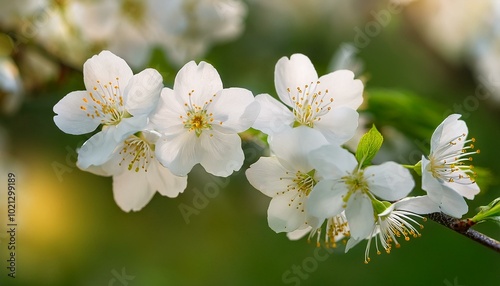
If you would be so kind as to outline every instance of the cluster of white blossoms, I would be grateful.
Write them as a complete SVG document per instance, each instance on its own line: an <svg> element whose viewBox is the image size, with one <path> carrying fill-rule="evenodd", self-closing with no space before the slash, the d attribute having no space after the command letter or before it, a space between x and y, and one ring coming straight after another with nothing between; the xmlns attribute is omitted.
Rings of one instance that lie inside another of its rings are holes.
<svg viewBox="0 0 500 286"><path fill-rule="evenodd" d="M155 69L147 69L134 75L125 61L108 51L104 51L84 63L84 79L86 90L71 92L54 106L54 121L61 130L70 134L94 133L78 151L78 165L81 169L100 175L113 176L113 191L116 202L124 211L141 210L157 191L164 196L175 197L186 189L186 177L195 164L199 164L210 174L226 177L241 169L244 159L239 133L252 127L267 134L271 157L262 157L245 172L250 184L267 196L272 197L268 210L268 224L276 232L286 232L291 239L297 239L309 233L309 238L317 235L317 244L334 247L339 240L348 238L346 251L364 239L368 240L365 262L369 261L371 240L375 239L378 254L382 248L387 252L400 245L398 240L419 236L422 226L417 220L424 219L423 215L440 211L458 218L468 211L464 198L472 199L479 191L469 156L479 152L467 138L468 128L456 113L451 115L440 124L432 136L430 154L414 166L401 165L395 162L386 162L379 165L370 164L384 141L375 126L362 137L354 155L341 146L355 135L358 125L358 108L363 100L363 83L349 70L340 70L319 77L309 58L301 54L280 58L275 67L275 86L280 102L267 94L254 95L244 88L224 88L216 68L205 62L189 62L178 72L172 89L163 86L163 79ZM422 176L422 188L428 195L413 197L409 196L415 184L410 168Z"/></svg>
<svg viewBox="0 0 500 286"><path fill-rule="evenodd" d="M363 85L360 80L355 80L352 72L345 70L336 71L318 78L313 65L306 56L297 54L279 60L275 70L275 82L277 94L285 106L268 95L257 95L256 99L261 105L261 112L253 126L269 135L271 157L262 157L245 172L249 182L264 194L272 198L268 211L268 220L270 228L277 232L287 232L290 239L297 239L309 232L309 239L317 234L317 245L321 244L321 233L325 231L324 242L326 246L335 246L337 241L349 237L346 251L362 240L368 239L365 262L369 261L370 240L375 237L378 254L380 245L388 253L393 246L399 247L398 238L408 239L420 235L418 229L422 227L415 219L434 212L442 212L459 218L468 211L464 198L472 199L480 191L474 180L473 166L466 162L472 160L469 155L480 152L474 150L473 139L467 140L467 127L457 114L449 116L435 131L431 140L431 153L415 166L423 176L422 188L428 195L415 197L408 197L416 184L407 167L394 162L387 162L375 166L370 164L382 142L382 137L374 127L362 138L355 156L341 146L355 134L358 123L358 114L356 110L362 102Z"/></svg>
<svg viewBox="0 0 500 286"><path fill-rule="evenodd" d="M58 102L54 107L56 125L63 131L70 134L85 134L97 130L78 151L77 167L99 175L113 176L113 192L116 203L125 211L142 209L151 199L156 191L165 196L175 197L186 189L188 172L199 162L209 173L219 176L229 176L232 172L241 168L244 159L240 138L237 133L250 128L259 112L259 107L250 91L239 88L224 89L220 78L214 67L207 63L188 62L177 74L173 89L164 87L161 75L155 69L147 69L135 75L125 61L107 50L89 59L84 65L84 79L86 90L71 92Z"/></svg>

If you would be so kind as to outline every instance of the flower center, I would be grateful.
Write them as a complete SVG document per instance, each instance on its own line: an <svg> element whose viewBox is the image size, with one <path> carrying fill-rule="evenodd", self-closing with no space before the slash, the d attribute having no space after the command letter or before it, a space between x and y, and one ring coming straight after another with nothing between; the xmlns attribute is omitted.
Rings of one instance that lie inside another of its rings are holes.
<svg viewBox="0 0 500 286"><path fill-rule="evenodd" d="M94 86L92 92L88 92L88 96L82 98L84 104L79 107L89 117L93 119L99 118L102 125L115 125L119 123L123 117L131 116L125 111L122 93L119 84L119 78L116 78L116 83L108 82L108 84L103 84L99 81L97 81L97 86Z"/></svg>
<svg viewBox="0 0 500 286"><path fill-rule="evenodd" d="M285 177L280 177L280 180L289 180L291 183L287 185L287 189L279 193L278 191L277 195L285 193L291 191L296 193L290 200L289 204L290 208L293 204L297 210L304 212L304 204L303 200L308 197L308 196L316 184L318 182L314 179L315 171L314 169L306 173L298 171L294 174L287 171Z"/></svg>
<svg viewBox="0 0 500 286"><path fill-rule="evenodd" d="M344 205L345 209L347 205L346 205L350 197L354 192L358 191L365 192L365 193L369 192L368 185L368 184L364 176L363 171L359 170L356 169L353 173L348 175L341 178L346 185L348 190L347 194L343 197Z"/></svg>
<svg viewBox="0 0 500 286"><path fill-rule="evenodd" d="M188 129L190 131L194 131L197 137L199 137L203 131L204 130L208 130L212 129L212 127L210 123L214 121L212 113L208 114L206 110L195 111L191 110L186 113L188 118L186 121L183 121L184 125L184 127Z"/></svg>
<svg viewBox="0 0 500 286"><path fill-rule="evenodd" d="M307 173L305 173L298 171L296 172L295 177L292 181L295 184L289 185L288 184L288 188L295 189L306 196L310 195L309 194L312 190L316 183L316 182L313 177L314 177L315 170L314 169Z"/></svg>
<svg viewBox="0 0 500 286"><path fill-rule="evenodd" d="M342 240L345 244L345 238L350 236L350 231L347 220L344 214L342 213L338 215L327 219L327 222L325 230L324 243L327 248L337 248L337 241ZM322 230L320 226L316 231L312 231L309 236L308 241L315 235L317 235L316 247L321 247L320 239L321 241L321 234Z"/></svg>
<svg viewBox="0 0 500 286"><path fill-rule="evenodd" d="M432 173L433 177L442 179L442 180L450 182L456 182L462 184L471 184L475 182L474 178L478 175L473 170L474 166L467 163L472 161L473 159L471 155L480 153L480 149L474 150L475 146L474 147L475 138L471 138L470 140L465 140L466 134L462 134L447 144L444 145L437 149L434 153L429 155L429 159L430 163L428 169ZM464 148L457 150L452 147L458 144L463 144Z"/></svg>
<svg viewBox="0 0 500 286"><path fill-rule="evenodd" d="M201 106L194 103L191 98L195 91L193 89L188 95L188 102L185 102L184 105L186 109L186 116L181 115L180 117L183 121L184 127L190 131L194 131L197 137L201 135L204 130L212 130L212 125L215 121L213 113L209 113L207 110L210 105L213 101L217 94L213 94L212 98L205 102ZM221 125L224 123L221 121L217 124Z"/></svg>
<svg viewBox="0 0 500 286"><path fill-rule="evenodd" d="M149 143L142 135L142 132L137 135L132 135L125 140L122 150L118 153L122 156L122 160L119 164L120 167L124 162L128 163L127 169L131 171L139 172L140 170L144 170L144 172L147 172L148 167L154 157L154 145Z"/></svg>
<svg viewBox="0 0 500 286"><path fill-rule="evenodd" d="M303 87L298 87L294 90L287 88L288 95L292 103L293 113L295 117L295 121L294 126L304 125L313 128L316 121L320 121L322 116L331 110L330 104L335 100L328 95L328 88L323 91L319 90L318 89L319 80L315 83L311 82Z"/></svg>

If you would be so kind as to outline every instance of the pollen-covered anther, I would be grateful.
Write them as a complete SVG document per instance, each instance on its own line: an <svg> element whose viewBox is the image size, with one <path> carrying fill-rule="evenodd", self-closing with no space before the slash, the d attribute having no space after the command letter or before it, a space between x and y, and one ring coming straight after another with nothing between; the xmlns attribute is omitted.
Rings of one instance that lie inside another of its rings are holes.
<svg viewBox="0 0 500 286"><path fill-rule="evenodd" d="M118 153L123 157L119 165L122 166L123 162L128 162L127 167L128 170L138 172L142 170L147 173L148 167L151 161L154 157L154 149L146 140L135 135L131 135L128 139L125 140L122 150Z"/></svg>

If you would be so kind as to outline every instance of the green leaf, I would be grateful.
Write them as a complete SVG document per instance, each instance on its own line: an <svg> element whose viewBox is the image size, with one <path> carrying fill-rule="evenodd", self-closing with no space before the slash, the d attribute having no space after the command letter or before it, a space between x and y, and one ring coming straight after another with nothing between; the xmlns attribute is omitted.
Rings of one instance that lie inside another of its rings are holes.
<svg viewBox="0 0 500 286"><path fill-rule="evenodd" d="M477 223L478 223L489 220L494 221L498 223L500 223L500 197L498 198L497 198L491 202L486 206L481 206L480 205L478 214L475 215L471 220Z"/></svg>
<svg viewBox="0 0 500 286"><path fill-rule="evenodd" d="M357 160L361 167L366 166L371 164L371 161L375 156L381 147L383 141L383 137L374 124L371 129L367 133L363 135L359 142L355 156Z"/></svg>

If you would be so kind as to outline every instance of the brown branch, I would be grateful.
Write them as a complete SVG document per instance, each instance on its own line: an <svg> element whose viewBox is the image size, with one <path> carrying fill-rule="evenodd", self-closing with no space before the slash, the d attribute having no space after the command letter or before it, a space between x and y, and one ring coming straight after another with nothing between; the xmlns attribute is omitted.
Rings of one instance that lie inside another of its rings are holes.
<svg viewBox="0 0 500 286"><path fill-rule="evenodd" d="M428 218L473 240L495 251L500 253L500 242L485 235L471 228L476 223L468 219L458 219L447 215L442 213L432 213L428 215Z"/></svg>

